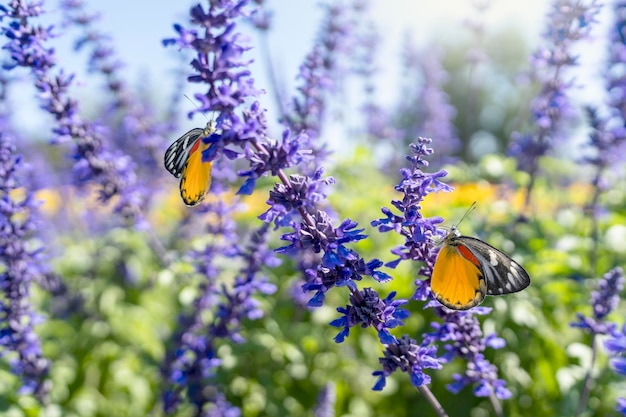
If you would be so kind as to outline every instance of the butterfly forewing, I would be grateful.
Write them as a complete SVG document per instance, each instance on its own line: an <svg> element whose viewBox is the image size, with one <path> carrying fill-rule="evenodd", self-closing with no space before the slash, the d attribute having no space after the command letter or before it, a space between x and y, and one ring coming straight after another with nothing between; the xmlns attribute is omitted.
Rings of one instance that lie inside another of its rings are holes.
<svg viewBox="0 0 626 417"><path fill-rule="evenodd" d="M479 262L481 271L486 281L487 287L487 295L500 295L512 293L520 291L527 287L530 283L530 278L528 274L521 265L499 250L488 244L478 239L466 236L454 237L455 244L465 246Z"/></svg>
<svg viewBox="0 0 626 417"><path fill-rule="evenodd" d="M165 153L164 162L166 169L177 178L180 178L188 158L190 151L194 145L202 136L205 130L200 128L194 128L183 135L170 146Z"/></svg>

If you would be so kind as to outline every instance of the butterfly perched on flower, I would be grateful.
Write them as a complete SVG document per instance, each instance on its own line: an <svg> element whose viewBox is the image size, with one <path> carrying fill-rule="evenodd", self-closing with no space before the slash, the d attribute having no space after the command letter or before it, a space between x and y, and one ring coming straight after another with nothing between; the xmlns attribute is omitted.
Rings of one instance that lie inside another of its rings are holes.
<svg viewBox="0 0 626 417"><path fill-rule="evenodd" d="M476 238L460 235L459 231L454 226L443 240L443 245L436 259L431 279L431 289L434 296L439 302L450 309L459 310L467 310L482 303L486 295L502 295L517 292L526 288L530 283L530 277L521 265L504 253L483 241Z"/></svg>
<svg viewBox="0 0 626 417"><path fill-rule="evenodd" d="M209 143L205 143L202 139L210 137L216 130L216 126L214 121L209 121L204 129L200 128L191 129L174 142L165 152L164 161L165 167L171 174L180 179L180 192L184 203L189 206L194 206L200 203L204 198L210 189L211 181L212 162L202 162L202 153L212 145Z"/></svg>

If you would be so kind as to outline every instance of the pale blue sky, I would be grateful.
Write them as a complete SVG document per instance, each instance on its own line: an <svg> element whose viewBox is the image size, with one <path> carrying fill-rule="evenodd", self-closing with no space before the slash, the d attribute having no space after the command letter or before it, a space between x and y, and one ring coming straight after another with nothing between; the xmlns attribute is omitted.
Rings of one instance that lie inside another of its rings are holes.
<svg viewBox="0 0 626 417"><path fill-rule="evenodd" d="M379 58L381 86L381 103L390 102L397 98L398 88L394 83L398 80L401 47L403 38L409 31L418 44L425 44L433 39L472 36L464 23L481 21L488 31L496 31L506 27L515 27L525 34L530 45L536 43L545 25L545 16L549 2L542 0L492 0L485 12L478 12L474 6L478 1L452 0L438 0L434 2L411 0L372 0L371 17L383 37ZM125 63L124 75L128 84L148 80L159 100L169 100L177 84L174 71L180 64L177 59L175 47L163 48L161 39L175 35L171 25L176 22L185 23L191 1L115 0L85 0L90 10L102 14L97 28L110 34L115 49L120 59ZM278 75L292 89L298 67L311 46L322 14L318 0L266 0L268 7L274 11L273 29L270 35L270 43ZM102 84L100 79L85 74L86 58L84 54L77 55L70 47L72 33L57 40L57 53L60 65L70 72L78 72L76 94L83 98L98 100L98 91ZM44 122L33 113L38 113L32 91L21 89L12 92L12 98L19 104L17 115L27 130L41 129ZM269 89L270 85L259 62L258 48L250 53L257 63L253 70L258 88ZM47 0L45 4L53 19L59 21L61 13L55 1ZM187 113L192 107L191 103L182 100L181 114ZM182 129L204 123L198 120L184 122ZM180 94L194 95L194 86L189 84ZM261 98L264 105L272 110L273 104L269 97ZM259 41L251 32L253 45Z"/></svg>

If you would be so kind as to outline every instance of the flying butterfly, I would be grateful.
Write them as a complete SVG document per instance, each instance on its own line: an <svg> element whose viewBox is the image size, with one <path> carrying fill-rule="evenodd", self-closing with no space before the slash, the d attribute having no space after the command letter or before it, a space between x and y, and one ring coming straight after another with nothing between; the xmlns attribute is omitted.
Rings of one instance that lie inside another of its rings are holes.
<svg viewBox="0 0 626 417"><path fill-rule="evenodd" d="M165 153L164 160L165 168L174 176L180 179L180 192L184 203L189 206L194 206L200 203L204 199L210 188L211 180L212 162L202 162L202 155L203 151L209 148L211 144L204 143L203 138L207 138L213 134L216 130L216 125L214 121L209 121L204 129L200 128L191 129L174 142Z"/></svg>
<svg viewBox="0 0 626 417"><path fill-rule="evenodd" d="M482 303L486 295L502 295L517 292L526 288L530 283L530 277L521 265L499 250L479 239L461 235L456 227L452 227L443 240L443 245L436 259L431 279L431 290L436 299L446 307L456 310L467 310ZM468 213L474 208L473 204Z"/></svg>

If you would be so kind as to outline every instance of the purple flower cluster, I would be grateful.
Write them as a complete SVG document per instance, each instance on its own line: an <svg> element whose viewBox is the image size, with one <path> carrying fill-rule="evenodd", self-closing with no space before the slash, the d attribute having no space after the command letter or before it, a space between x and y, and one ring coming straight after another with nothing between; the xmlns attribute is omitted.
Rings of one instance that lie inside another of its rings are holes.
<svg viewBox="0 0 626 417"><path fill-rule="evenodd" d="M17 67L25 67L30 69L35 79L35 84L42 102L42 108L51 114L55 119L57 124L53 131L55 136L53 142L62 142L73 138L75 145L73 158L77 161L74 167L74 175L76 183L81 184L93 181L99 184L99 193L102 200L106 202L116 196L120 197L115 209L126 218L133 219L141 217L142 209L142 198L135 187L134 165L129 158L120 151L113 151L109 149L99 128L81 118L78 114L78 103L69 97L68 90L73 80L73 76L60 71L55 76L50 72L55 65L54 49L46 47L46 42L54 36L51 27L36 26L31 22L42 14L42 2L29 3L24 0L12 0L8 6L0 6L0 18L7 18L10 22L2 28L2 33L9 41L2 47L10 53L12 63L5 65L5 69L13 69Z"/></svg>
<svg viewBox="0 0 626 417"><path fill-rule="evenodd" d="M401 170L402 180L393 188L404 195L402 200L392 200L392 204L400 213L396 214L390 209L384 206L381 211L386 217L373 221L372 226L377 227L380 233L394 231L404 237L405 243L391 251L399 258L385 265L394 269L401 261L410 260L419 261L424 263L418 274L430 279L437 252L433 240L443 235L442 231L436 227L444 221L441 217L424 218L421 212L421 205L424 198L429 194L435 192L450 192L452 188L440 180L448 174L443 170L433 173L426 173L421 169L428 166L428 161L423 158L429 156L434 152L428 146L433 140L426 138L419 138L417 143L410 145L412 155L406 156L407 161L412 165L410 169L405 168ZM413 298L425 301L424 291L418 291ZM418 282L418 289L422 289L422 283Z"/></svg>
<svg viewBox="0 0 626 417"><path fill-rule="evenodd" d="M242 35L236 29L238 20L248 18L252 12L247 9L248 1L221 0L210 2L206 12L201 5L194 6L190 11L192 23L202 29L187 29L177 23L173 28L179 33L179 37L164 40L165 45L177 45L181 48L193 50L197 56L190 62L195 72L187 78L191 83L200 83L208 85L208 92L194 95L200 102L199 108L191 112L217 112L217 127L221 134L202 139L207 143L213 144L203 154L203 161L214 161L220 154L231 160L243 158L250 162L250 169L240 171L237 175L247 178L239 190L239 194L250 194L254 190L257 179L268 173L281 176L282 169L299 163L304 159L307 152L301 150L299 143L305 141L303 132L294 136L286 129L280 142L267 139L267 128L264 109L255 100L248 106L247 101L264 92L254 87L254 81L247 67L252 61L244 59L244 53L250 49Z"/></svg>
<svg viewBox="0 0 626 417"><path fill-rule="evenodd" d="M444 323L430 323L435 331L425 336L420 348L434 360L438 345L442 345L446 352L436 361L447 362L458 356L467 362L465 375L455 375L453 384L448 385L449 390L456 393L466 385L476 385L474 392L476 396L489 396L493 393L499 400L508 398L512 395L505 386L505 382L497 377L497 368L486 360L483 353L486 347L499 348L504 347L504 340L494 334L484 337L475 314L486 314L491 310L480 306L464 312L453 311L443 307L432 298L429 282L437 255L435 240L445 233L436 226L444 221L438 217L424 218L421 212L421 204L425 197L432 192L451 191L451 187L439 180L446 175L445 171L427 173L421 170L429 164L424 158L430 156L433 151L428 146L432 140L419 137L418 143L411 145L412 155L407 157L412 169L402 169L402 181L394 188L403 194L403 199L391 201L400 214L395 214L390 208L383 207L382 212L387 217L371 222L381 232L394 231L405 238L405 244L392 250L398 258L386 265L394 268L403 260L419 261L421 265L418 274L427 280L418 279L413 299L424 301L430 299L426 307L432 307Z"/></svg>
<svg viewBox="0 0 626 417"><path fill-rule="evenodd" d="M240 240L236 233L236 223L231 219L232 207L222 201L203 205L203 211L213 213L213 220L209 223L207 232L216 238L216 242L206 245L202 250L191 253L196 265L196 271L204 277L205 281L201 284L199 297L194 301L192 310L187 314L180 317L178 331L174 338L174 350L169 351L163 363L163 373L167 381L167 387L163 395L164 409L168 414L177 409L183 395L202 412L211 407L234 412L234 408L224 401L216 401L221 395L216 385L209 391L206 387L214 385L214 375L221 362L216 355L217 341L229 339L236 343L244 342L240 332L241 322L246 319L254 320L262 317L263 313L253 296L259 293L270 294L277 290L260 272L263 266L275 267L280 263L266 244L268 226L264 225L258 230L250 235L250 241L247 247L243 247L238 244ZM235 279L231 287L218 283L222 270L216 264L216 260L224 257L232 259L240 258L244 265ZM211 312L214 318L211 323L206 323L207 312Z"/></svg>
<svg viewBox="0 0 626 417"><path fill-rule="evenodd" d="M4 133L0 132L0 296L0 355L7 359L13 373L20 377L22 386L20 394L33 394L43 401L49 388L46 380L50 363L43 357L40 341L34 330L41 318L34 313L30 300L30 292L32 283L41 279L47 272L42 261L42 247L32 248L33 233L36 229L35 218L37 211L37 204L28 189L24 198L16 198L12 194L20 185L17 174L22 159L15 155L15 148Z"/></svg>
<svg viewBox="0 0 626 417"><path fill-rule="evenodd" d="M580 328L592 334L611 334L615 329L616 325L606 320L608 315L617 308L620 298L620 293L624 287L624 274L621 268L617 267L607 272L599 281L597 289L591 293L591 304L593 311L591 318L579 313L578 312L576 322L571 323L571 326Z"/></svg>
<svg viewBox="0 0 626 417"><path fill-rule="evenodd" d="M613 185L606 178L607 170L613 169L619 170L624 159L626 140L626 107L623 100L626 96L626 85L623 65L626 54L626 1L617 1L614 5L614 22L609 33L609 46L607 66L605 72L606 88L608 95L608 106L606 113L591 107L587 108L589 123L592 129L585 147L588 154L581 161L596 168L596 173L593 184L596 193L592 200L594 215L598 210L599 193L608 189Z"/></svg>
<svg viewBox="0 0 626 417"><path fill-rule="evenodd" d="M208 92L194 95L200 102L198 109L193 110L191 114L198 112L218 112L217 126L224 131L223 140L231 142L244 141L252 134L264 138L265 128L259 125L260 131L256 131L253 120L258 119L263 111L258 105L250 109L251 114L244 119L237 115L235 110L244 104L248 98L259 95L262 91L256 89L250 71L246 68L252 61L244 59L243 54L250 49L241 33L237 31L237 20L249 17L251 12L247 8L248 1L218 0L209 3L207 11L199 3L190 10L191 23L200 29L187 29L178 23L173 26L179 37L163 40L164 45L176 45L181 49L190 49L197 53L191 63L194 73L188 77L189 82L208 84Z"/></svg>
<svg viewBox="0 0 626 417"><path fill-rule="evenodd" d="M342 61L341 56L348 54L351 49L353 36L349 36L353 30L354 23L351 19L351 7L340 3L326 5L325 18L318 33L318 38L312 49L306 56L300 68L298 77L302 83L298 88L301 96L293 98L292 109L285 117L284 123L294 132L305 132L310 140L314 140L318 138L327 104L327 95L336 91L338 81L344 69L339 66ZM323 149L316 147L316 153L321 151L323 155Z"/></svg>
<svg viewBox="0 0 626 417"><path fill-rule="evenodd" d="M443 324L437 323L430 323L435 331L426 336L425 341L429 343L442 343L445 352L440 359L448 363L456 356L466 361L467 365L464 375L456 374L452 377L455 382L447 386L451 392L457 393L467 385L474 386L474 394L478 397L488 397L494 394L499 399L506 399L511 397L511 393L506 387L505 381L498 378L497 368L484 357L484 352L487 347L498 349L505 346L505 341L494 333L484 337L476 315L486 315L492 310L486 307L476 307L468 311L458 312L440 308L435 309L443 320Z"/></svg>
<svg viewBox="0 0 626 417"><path fill-rule="evenodd" d="M564 134L564 122L572 117L574 112L568 96L568 90L574 86L574 81L568 78L567 71L579 64L573 50L575 44L588 36L600 7L596 0L591 0L588 4L577 0L554 0L548 19L547 28L543 35L544 44L532 56L532 76L540 85L540 91L531 104L531 115L535 128L535 133L513 133L510 154L518 159L518 168L529 173L532 179L537 169L537 159L546 154Z"/></svg>
<svg viewBox="0 0 626 417"><path fill-rule="evenodd" d="M626 377L626 325L623 325L620 331L615 329L611 335L611 337L606 340L604 344L606 349L613 357L610 362L611 366L617 374ZM626 416L626 398L618 398L616 409L621 415Z"/></svg>
<svg viewBox="0 0 626 417"><path fill-rule="evenodd" d="M432 346L428 347L419 344L407 335L403 335L400 339L396 339L385 347L384 357L378 359L382 366L382 371L374 371L373 375L379 377L372 390L382 390L386 384L386 378L398 369L409 374L411 382L414 386L420 387L431 383L431 377L423 372L424 369L441 369L442 365L436 355L436 347Z"/></svg>
<svg viewBox="0 0 626 417"><path fill-rule="evenodd" d="M328 383L323 386L318 395L316 406L314 410L314 417L334 417L335 413L334 409L336 400L336 389L334 383Z"/></svg>

